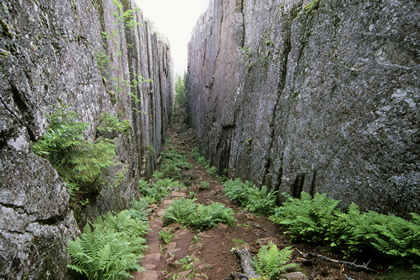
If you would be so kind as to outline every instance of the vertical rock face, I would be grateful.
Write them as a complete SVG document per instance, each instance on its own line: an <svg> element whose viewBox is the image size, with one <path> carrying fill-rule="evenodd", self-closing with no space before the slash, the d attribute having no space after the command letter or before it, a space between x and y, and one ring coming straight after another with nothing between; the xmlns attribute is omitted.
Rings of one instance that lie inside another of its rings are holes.
<svg viewBox="0 0 420 280"><path fill-rule="evenodd" d="M65 250L68 238L74 238L80 230L69 204L70 197L67 187L48 161L32 153L31 144L39 140L48 127L47 115L53 113L58 102L67 104L82 117L78 120L90 124L85 134L86 139L95 140L101 116L108 113L130 122L131 128L128 133L121 133L112 137L116 144L118 161L127 167L126 178L117 186L104 185L98 194L77 211L78 221L82 224L109 210L117 211L127 207L137 193L137 182L140 177L151 175L155 167L156 157L161 147L173 101L172 64L168 44L153 33L131 1L125 0L117 5L111 0L83 0L69 1L54 0L38 1L21 0L0 2L0 223L0 279L66 279L68 257ZM127 11L131 22L125 21L122 13ZM137 85L130 81L134 79L140 81Z"/></svg>
<svg viewBox="0 0 420 280"><path fill-rule="evenodd" d="M420 211L419 123L420 74L419 45L420 4L416 1L300 1L270 0L226 1L214 0L198 22L189 45L188 93L191 121L197 132L198 145L202 151L220 171L228 169L230 175L252 180L259 185L266 184L297 196L302 191L328 193L336 199L341 199L343 207L354 201L364 209L403 214Z"/></svg>

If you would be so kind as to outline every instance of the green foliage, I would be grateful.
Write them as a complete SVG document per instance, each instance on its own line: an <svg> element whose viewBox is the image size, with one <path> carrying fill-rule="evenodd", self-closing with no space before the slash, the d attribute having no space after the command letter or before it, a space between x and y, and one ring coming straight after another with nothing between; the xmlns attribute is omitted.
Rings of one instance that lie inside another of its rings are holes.
<svg viewBox="0 0 420 280"><path fill-rule="evenodd" d="M176 187L180 188L183 187L183 184L179 182L174 182L172 179L166 178L162 179L160 179L156 181L152 181L151 183L145 182L147 181L141 180L139 182L139 186L140 192L149 203L153 203L160 200L167 195Z"/></svg>
<svg viewBox="0 0 420 280"><path fill-rule="evenodd" d="M190 270L194 268L193 266L193 262L199 259L194 259L190 256L188 255L183 258L175 262L183 265L181 267L181 271L183 271Z"/></svg>
<svg viewBox="0 0 420 280"><path fill-rule="evenodd" d="M420 223L415 219L420 215L413 213L410 214L414 217L411 222L396 216L380 214L372 211L361 213L359 207L353 203L349 207L347 213L339 213L336 220L332 221L326 235L326 240L330 241L332 246L337 246L341 250L348 255L361 252L368 250L375 251L388 256L411 260L417 259L420 260Z"/></svg>
<svg viewBox="0 0 420 280"><path fill-rule="evenodd" d="M172 239L174 236L174 230L171 228L167 230L161 229L159 232L159 234L163 242L166 244L170 243Z"/></svg>
<svg viewBox="0 0 420 280"><path fill-rule="evenodd" d="M199 189L204 190L208 189L210 185L210 183L205 181L203 181L199 183Z"/></svg>
<svg viewBox="0 0 420 280"><path fill-rule="evenodd" d="M182 180L182 171L191 168L191 165L187 161L186 153L182 151L177 151L171 148L166 151L161 153L163 158L162 163L158 171L153 174L153 177L159 179L167 178L171 178L175 179Z"/></svg>
<svg viewBox="0 0 420 280"><path fill-rule="evenodd" d="M109 213L99 218L92 224L87 224L84 229L80 237L73 241L69 240L67 250L71 257L73 264L68 265L69 268L87 276L87 278L92 280L105 279L119 280L126 279L131 277L129 272L133 270L143 270L138 264L138 260L142 257L142 253L145 248L146 241L143 237L147 232L148 228L147 213L144 202L132 202L133 207L129 210L125 210L114 216Z"/></svg>
<svg viewBox="0 0 420 280"><path fill-rule="evenodd" d="M276 191L270 191L267 186L263 186L260 188L256 187L255 185L248 181L243 182L238 178L235 180L229 180L224 183L224 192L226 196L230 199L239 203L243 207L249 211L255 214L260 215L268 215L273 214L273 210L276 205Z"/></svg>
<svg viewBox="0 0 420 280"><path fill-rule="evenodd" d="M219 175L217 173L218 171L216 167L214 165L213 167L207 168L206 171L209 175L215 176Z"/></svg>
<svg viewBox="0 0 420 280"><path fill-rule="evenodd" d="M134 19L134 14L140 11L141 10L137 7L124 11L123 6L121 2L117 0L112 0L113 4L117 7L117 11L114 12L113 15L117 20L116 24L117 23L121 24L126 28L128 28L132 30L137 26L141 25L141 23L135 20Z"/></svg>
<svg viewBox="0 0 420 280"><path fill-rule="evenodd" d="M301 199L291 198L280 207L275 209L275 214L269 218L276 223L286 225L288 234L295 240L300 240L312 243L327 244L340 250L348 256L363 252L374 252L388 258L394 259L406 263L410 263L415 267L420 261L420 220L418 214L411 213L412 220L410 221L391 215L380 214L372 211L362 213L356 204L352 203L349 207L347 213L343 212L336 208L339 201L317 193L312 199L309 194L302 192Z"/></svg>
<svg viewBox="0 0 420 280"><path fill-rule="evenodd" d="M336 218L335 213L337 212L336 207L338 205L339 201L330 198L325 194L316 194L313 198L308 194L302 191L301 199L289 197L287 201L281 206L275 209L275 214L269 218L276 223L282 224L287 226L287 233L295 240L309 242L321 242L324 240L326 232L329 227L331 222Z"/></svg>
<svg viewBox="0 0 420 280"><path fill-rule="evenodd" d="M175 83L175 109L177 110L182 107L185 107L185 105L187 101L185 90L185 80L181 76L177 75Z"/></svg>
<svg viewBox="0 0 420 280"><path fill-rule="evenodd" d="M261 275L269 278L270 279L277 279L280 273L288 269L294 268L299 265L292 263L287 264L293 251L294 250L289 249L292 247L287 247L279 251L278 247L274 243L270 242L269 244L261 247L256 257L254 258L253 263L257 272Z"/></svg>
<svg viewBox="0 0 420 280"><path fill-rule="evenodd" d="M308 14L312 11L318 8L319 6L319 0L315 0L311 2L304 7L303 10L306 14Z"/></svg>
<svg viewBox="0 0 420 280"><path fill-rule="evenodd" d="M215 226L219 223L224 223L232 226L235 221L233 210L222 205L224 204L213 202L209 205L206 205L195 203L195 199L188 199L182 198L173 202L167 209L164 216L164 224L167 225L174 222L183 224L184 226L191 227L201 230L205 230Z"/></svg>
<svg viewBox="0 0 420 280"><path fill-rule="evenodd" d="M74 120L81 117L76 112L68 110L68 105L62 105L58 108L55 113L49 116L50 124L46 132L37 143L31 147L34 153L47 159L52 164L59 174L68 184L71 191L76 191L82 188L88 192L96 192L98 187L102 181L102 172L109 167L115 164L113 159L115 155L115 146L108 138L99 138L94 142L89 141L84 139L84 131L88 128L88 123L79 122Z"/></svg>
<svg viewBox="0 0 420 280"><path fill-rule="evenodd" d="M98 132L110 134L114 136L119 133L126 133L131 127L130 122L129 120L125 120L121 121L115 116L109 113L103 113L105 114L101 115L100 123L97 128ZM112 137L107 137L110 138Z"/></svg>
<svg viewBox="0 0 420 280"><path fill-rule="evenodd" d="M204 156L202 156L198 148L196 147L194 147L191 153L191 156L196 160L197 164L202 166L206 168L207 169L211 168L210 164L208 162Z"/></svg>
<svg viewBox="0 0 420 280"><path fill-rule="evenodd" d="M95 56L96 56L96 58L97 64L100 70L104 71L105 74L107 74L107 71L111 62L109 55L103 51L98 51Z"/></svg>
<svg viewBox="0 0 420 280"><path fill-rule="evenodd" d="M218 177L219 180L223 180L223 178L219 177L218 176L218 171L217 167L213 166L210 165L210 164L205 157L201 155L199 149L196 147L194 147L191 153L191 155L196 161L198 165L203 166L206 170L207 173L212 176Z"/></svg>

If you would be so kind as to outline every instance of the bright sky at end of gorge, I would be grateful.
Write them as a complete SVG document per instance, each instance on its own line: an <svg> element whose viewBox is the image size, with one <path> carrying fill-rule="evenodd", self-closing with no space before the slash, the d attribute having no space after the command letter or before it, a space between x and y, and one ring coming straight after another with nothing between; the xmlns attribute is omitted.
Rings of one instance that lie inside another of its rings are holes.
<svg viewBox="0 0 420 280"><path fill-rule="evenodd" d="M171 48L171 53L174 63L174 74L178 74L182 75L187 69L187 45L191 37L192 31L200 15L205 12L206 9L210 0L134 0L143 11L144 17L150 20L154 25L156 31L168 37Z"/></svg>

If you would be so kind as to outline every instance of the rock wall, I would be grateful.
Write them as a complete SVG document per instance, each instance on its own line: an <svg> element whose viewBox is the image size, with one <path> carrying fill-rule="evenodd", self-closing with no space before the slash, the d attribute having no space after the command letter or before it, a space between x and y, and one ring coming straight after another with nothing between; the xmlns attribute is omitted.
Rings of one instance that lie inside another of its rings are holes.
<svg viewBox="0 0 420 280"><path fill-rule="evenodd" d="M173 100L172 63L168 44L151 31L149 25L130 0L124 0L118 6L111 0L50 0L40 1L20 0L0 2L0 193L0 279L67 279L67 268L68 257L65 251L67 240L76 236L80 225L110 210L118 211L127 207L131 199L137 196L138 179L152 173L163 141ZM117 147L118 161L127 166L126 178L116 187L105 185L97 196L93 197L87 205L76 207L77 223L73 211L70 207L70 198L67 187L48 161L31 153L31 144L37 141L45 132L48 126L47 114L51 114L59 102L70 104L70 109L80 113L82 121L90 124L85 139L94 140L97 136L97 129L102 114L108 113L130 122L131 130L113 137ZM129 87L126 81L139 80L137 75L141 75L143 82ZM124 10L129 16L130 22L121 20Z"/></svg>
<svg viewBox="0 0 420 280"><path fill-rule="evenodd" d="M336 199L342 200L342 208L354 201L364 209L401 214L420 211L419 124L420 73L419 44L420 5L418 1L357 1L241 0L213 0L198 22L189 45L189 62L187 86L191 123L196 130L198 146L219 171L228 170L229 177L240 177L298 196L301 191L327 193Z"/></svg>

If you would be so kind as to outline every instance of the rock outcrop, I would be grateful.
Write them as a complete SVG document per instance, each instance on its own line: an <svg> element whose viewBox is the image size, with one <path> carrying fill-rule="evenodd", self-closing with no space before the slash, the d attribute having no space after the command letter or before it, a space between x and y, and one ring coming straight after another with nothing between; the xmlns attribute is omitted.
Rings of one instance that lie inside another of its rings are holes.
<svg viewBox="0 0 420 280"><path fill-rule="evenodd" d="M149 24L130 0L119 1L105 0L55 0L37 1L22 0L18 1L1 1L0 6L0 209L0 279L66 279L68 258L65 248L69 238L74 238L79 231L79 226L107 211L116 211L126 208L137 193L139 178L150 175L153 171L161 148L173 101L172 63L168 44L151 31ZM118 186L105 185L95 197L90 197L88 205L76 207L77 223L73 211L69 206L70 196L66 185L48 161L32 153L31 145L39 140L48 127L47 115L53 113L58 103L68 104L70 109L80 113L80 121L90 124L85 134L86 139L93 140L97 137L97 127L103 114L107 113L129 121L131 128L128 133L120 133L112 137L117 146L118 162L127 167L126 176Z"/></svg>
<svg viewBox="0 0 420 280"><path fill-rule="evenodd" d="M266 184L278 190L298 196L301 191L327 193L336 199L342 199L342 208L354 201L364 209L395 213L420 212L419 121L419 94L420 90L419 41L420 5L418 1L341 1L231 0L227 1L213 0L198 22L189 45L189 63L187 87L191 122L196 131L199 148L220 171L227 170L230 177L238 177L251 180L260 185Z"/></svg>

